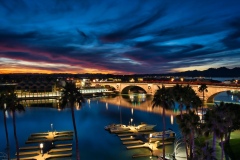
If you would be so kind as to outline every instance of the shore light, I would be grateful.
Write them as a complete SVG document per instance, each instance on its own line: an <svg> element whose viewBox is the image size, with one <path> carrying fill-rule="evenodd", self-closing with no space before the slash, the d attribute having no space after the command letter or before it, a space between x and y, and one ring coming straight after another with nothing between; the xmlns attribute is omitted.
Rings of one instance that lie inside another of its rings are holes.
<svg viewBox="0 0 240 160"><path fill-rule="evenodd" d="M132 126L133 119L131 117L131 124Z"/></svg>
<svg viewBox="0 0 240 160"><path fill-rule="evenodd" d="M40 153L43 154L43 150L44 144L42 143L41 142L39 146L40 148Z"/></svg>
<svg viewBox="0 0 240 160"><path fill-rule="evenodd" d="M149 135L149 146L150 144L150 139L152 136L151 132Z"/></svg>

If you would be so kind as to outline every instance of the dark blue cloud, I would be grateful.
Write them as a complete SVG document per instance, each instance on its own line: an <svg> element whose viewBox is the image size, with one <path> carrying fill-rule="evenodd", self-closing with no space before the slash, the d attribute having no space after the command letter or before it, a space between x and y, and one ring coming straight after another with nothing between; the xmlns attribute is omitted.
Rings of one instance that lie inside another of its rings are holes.
<svg viewBox="0 0 240 160"><path fill-rule="evenodd" d="M240 39L240 1L232 0L223 0L183 1L135 0L131 1L93 0L84 1L72 0L65 1L57 0L48 1L14 0L16 1L0 0L0 64L3 69L6 70L14 65L21 69L21 65L27 64L30 69L30 63L41 63L42 67L32 66L32 68L52 72L95 72L124 74L125 73L158 73L178 71L193 69L201 69L214 68L223 66L230 67L239 67Z"/></svg>

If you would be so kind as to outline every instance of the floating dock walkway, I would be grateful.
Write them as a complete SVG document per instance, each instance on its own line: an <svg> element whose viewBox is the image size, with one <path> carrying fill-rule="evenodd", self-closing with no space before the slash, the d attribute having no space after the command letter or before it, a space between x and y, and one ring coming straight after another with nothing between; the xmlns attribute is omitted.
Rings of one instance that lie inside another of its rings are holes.
<svg viewBox="0 0 240 160"><path fill-rule="evenodd" d="M73 138L73 132L71 131L65 131L61 132L53 131L54 132L49 132L37 133L31 134L31 135L25 143L27 144L30 143L39 143L47 141L65 141L72 140Z"/></svg>
<svg viewBox="0 0 240 160"><path fill-rule="evenodd" d="M40 149L40 146L32 146L20 147L19 150L19 155L21 160L44 160L48 159L57 158L71 157L72 155L72 143L55 144L52 142L59 141L72 140L73 138L73 131L64 131L60 132L54 131L52 132L34 133L30 135L30 136L26 142L25 141L26 144L31 143L39 143L37 144L42 143L43 145L42 149Z"/></svg>
<svg viewBox="0 0 240 160"><path fill-rule="evenodd" d="M161 132L155 132L153 129L149 130L144 130L140 131L134 126L128 126L128 128L113 129L110 133L116 134L120 139L125 146L126 144L126 148L129 149L146 148L150 150L151 152L152 153L140 154L135 154L131 157L133 158L148 157L161 157L161 149L157 148L163 145L162 140L160 140L154 137L155 138L154 140L150 139L150 134L159 133ZM166 137L164 143L166 145L170 145L174 143L175 136L171 137Z"/></svg>
<svg viewBox="0 0 240 160"><path fill-rule="evenodd" d="M144 142L140 140L135 140L137 141L127 141L123 142L124 145L131 144L144 144Z"/></svg>
<svg viewBox="0 0 240 160"><path fill-rule="evenodd" d="M146 157L150 157L154 155L150 154L135 154L131 157L133 158L137 158Z"/></svg>
<svg viewBox="0 0 240 160"><path fill-rule="evenodd" d="M124 133L116 134L120 137L125 137L130 136L143 135L147 135L155 131L152 130L150 131L145 131L144 133L144 131L133 133Z"/></svg>
<svg viewBox="0 0 240 160"><path fill-rule="evenodd" d="M148 148L153 151L154 150L158 150L158 147L163 145L163 143L162 142L158 142L158 141L154 143L145 143L141 145L128 146L126 147L127 149L142 148ZM165 142L164 144L166 145L171 144L173 144L173 142Z"/></svg>

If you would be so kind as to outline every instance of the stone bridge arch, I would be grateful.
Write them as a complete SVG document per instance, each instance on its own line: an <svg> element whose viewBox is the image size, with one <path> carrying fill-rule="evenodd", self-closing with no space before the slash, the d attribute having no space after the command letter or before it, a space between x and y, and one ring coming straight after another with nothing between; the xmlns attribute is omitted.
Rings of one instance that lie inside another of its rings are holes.
<svg viewBox="0 0 240 160"><path fill-rule="evenodd" d="M127 84L123 83L119 85L119 92L122 93L128 93L130 88L131 91L131 89L135 87L135 88L139 88L140 91L141 89L144 93L149 94L150 94L151 88L151 86L149 84L145 83L129 83Z"/></svg>
<svg viewBox="0 0 240 160"><path fill-rule="evenodd" d="M209 97L208 98L206 101L208 103L214 103L214 100L215 96L223 92L226 92L224 91L220 92L215 93Z"/></svg>
<svg viewBox="0 0 240 160"><path fill-rule="evenodd" d="M154 94L158 88L159 85L160 87L163 85L166 87L172 87L176 85L176 83L135 83L127 82L123 83L117 82L98 82L100 83L94 82L96 83L92 83L92 85L97 85L95 84L102 85L109 85L113 87L121 94L124 89L125 88L131 86L137 86L145 90L147 95L154 95ZM205 102L212 103L214 98L213 97L217 95L219 93L227 91L232 91L236 90L240 91L240 86L228 86L220 84L218 85L207 85L208 92L205 92ZM185 83L187 84L180 84L183 85L190 85L192 88L201 99L203 99L203 97L202 93L198 91L198 89L200 86L200 84L191 84Z"/></svg>
<svg viewBox="0 0 240 160"><path fill-rule="evenodd" d="M217 94L228 91L233 91L237 90L240 91L240 88L235 86L221 86L211 85L207 85L208 89L207 87L208 92L204 92L205 99L204 97L205 102L209 103L213 103L214 102L214 98ZM197 94L201 99L203 99L203 95L202 93L198 91L198 87L201 85L197 85L196 87L196 84L193 88Z"/></svg>
<svg viewBox="0 0 240 160"><path fill-rule="evenodd" d="M127 87L123 88L121 94L138 93L147 93L147 91L143 88L139 86L133 85L129 85L131 86L125 86Z"/></svg>

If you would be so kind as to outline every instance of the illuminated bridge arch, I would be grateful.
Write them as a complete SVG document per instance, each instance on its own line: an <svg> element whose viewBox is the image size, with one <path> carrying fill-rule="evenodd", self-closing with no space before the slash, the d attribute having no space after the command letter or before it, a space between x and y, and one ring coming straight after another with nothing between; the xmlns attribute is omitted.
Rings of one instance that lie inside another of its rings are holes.
<svg viewBox="0 0 240 160"><path fill-rule="evenodd" d="M154 95L154 94L158 88L159 85L161 87L163 84L166 88L168 87L172 87L176 85L176 83L135 83L129 82L125 83L119 82L98 82L100 83L95 82L91 84L94 85L109 85L115 88L117 92L121 93L128 89L127 87L133 86L137 86L141 88L145 91L146 91L146 94L150 95ZM218 84L212 84L207 85L208 92L205 92L205 101L211 103L213 103L213 97L217 95L219 93L227 91L233 91L235 90L240 91L240 87L238 84L238 86ZM198 91L198 89L200 86L200 84L190 84L186 83L181 85L190 85L192 88L200 98L204 98L202 96L202 93Z"/></svg>
<svg viewBox="0 0 240 160"><path fill-rule="evenodd" d="M208 85L208 89L207 87L208 92L204 92L205 100L208 103L213 103L214 101L214 97L218 94L223 92L232 91L240 91L240 88L235 86L220 86ZM194 87L193 88L197 94L201 99L203 98L203 94L199 92L198 93L198 89L199 85Z"/></svg>
<svg viewBox="0 0 240 160"><path fill-rule="evenodd" d="M121 94L138 93L147 93L147 91L145 89L140 86L134 85L129 85L131 86L126 86L126 87L122 89Z"/></svg>

